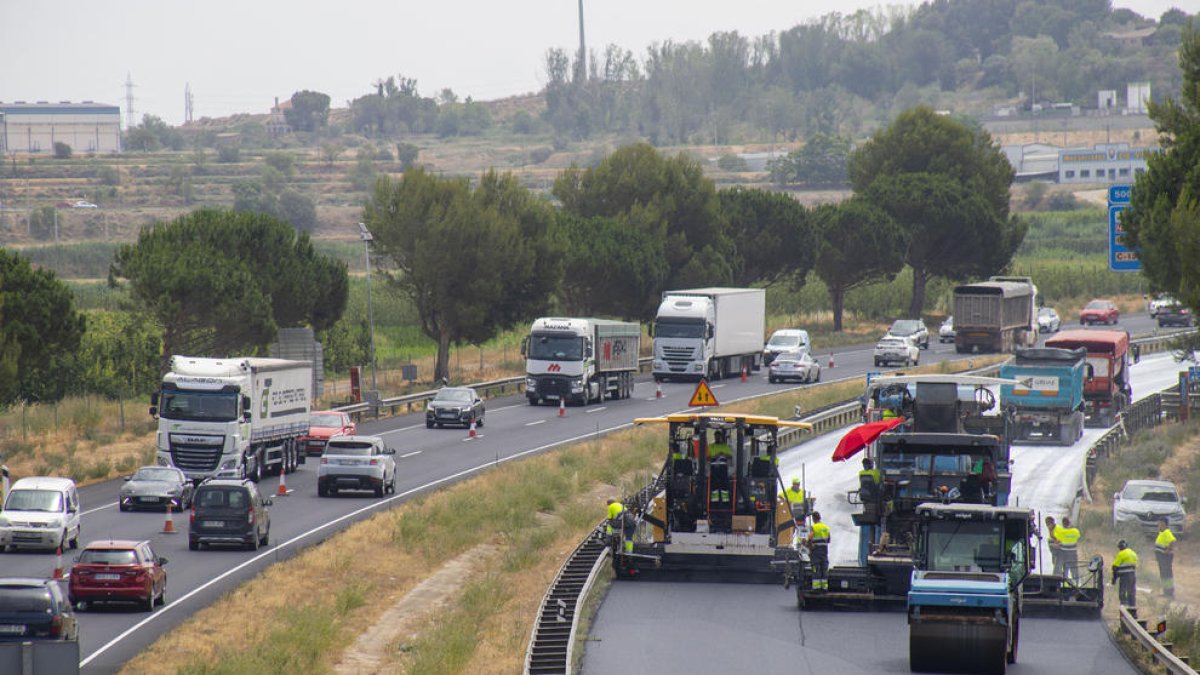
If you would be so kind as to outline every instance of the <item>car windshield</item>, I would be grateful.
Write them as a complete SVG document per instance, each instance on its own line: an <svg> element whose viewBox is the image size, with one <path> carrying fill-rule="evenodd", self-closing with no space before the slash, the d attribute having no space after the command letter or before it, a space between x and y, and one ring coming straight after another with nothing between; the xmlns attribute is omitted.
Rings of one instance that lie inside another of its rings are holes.
<svg viewBox="0 0 1200 675"><path fill-rule="evenodd" d="M560 360L577 361L583 359L583 338L573 335L535 334L531 338L528 351L528 358L536 360Z"/></svg>
<svg viewBox="0 0 1200 675"><path fill-rule="evenodd" d="M4 510L12 511L62 512L62 493L54 490L21 489L10 491L4 506Z"/></svg>
<svg viewBox="0 0 1200 675"><path fill-rule="evenodd" d="M33 612L42 613L49 612L53 606L50 592L46 587L12 586L0 585L0 612L13 612L18 613Z"/></svg>
<svg viewBox="0 0 1200 675"><path fill-rule="evenodd" d="M79 558L79 563L83 564L104 565L129 565L136 564L137 560L135 551L131 549L85 549L81 554Z"/></svg>
<svg viewBox="0 0 1200 675"><path fill-rule="evenodd" d="M1086 307L1086 309L1108 309L1109 305L1106 301L1091 301Z"/></svg>
<svg viewBox="0 0 1200 675"><path fill-rule="evenodd" d="M335 414L315 414L310 417L310 427L321 427L334 428L343 426L343 419L341 415Z"/></svg>
<svg viewBox="0 0 1200 675"><path fill-rule="evenodd" d="M655 325L655 338L703 338L705 335L705 322L696 320L695 321L669 320L658 320Z"/></svg>
<svg viewBox="0 0 1200 675"><path fill-rule="evenodd" d="M927 569L933 571L968 571L973 570L1000 571L1002 564L1003 529L998 522L979 522L946 521L929 523L926 546L927 554Z"/></svg>
<svg viewBox="0 0 1200 675"><path fill-rule="evenodd" d="M358 456L368 456L372 454L373 444L366 442L331 442L327 447L325 453L329 455Z"/></svg>
<svg viewBox="0 0 1200 675"><path fill-rule="evenodd" d="M1177 494L1173 491L1166 488L1155 486L1148 486L1133 485L1125 487L1124 498L1128 499L1145 501L1173 503L1178 501Z"/></svg>
<svg viewBox="0 0 1200 675"><path fill-rule="evenodd" d="M795 347L801 345L802 343L800 336L794 335L773 335L769 341L767 346L783 348Z"/></svg>
<svg viewBox="0 0 1200 675"><path fill-rule="evenodd" d="M159 413L161 417L174 420L215 421L233 421L237 419L237 394L225 392L203 392L172 390L163 390Z"/></svg>
<svg viewBox="0 0 1200 675"><path fill-rule="evenodd" d="M882 347L891 347L898 346L903 344L903 340L896 338L889 338L887 339L880 340L877 346Z"/></svg>
<svg viewBox="0 0 1200 675"><path fill-rule="evenodd" d="M913 320L896 320L888 331L894 335L908 335L919 332L921 325L919 321Z"/></svg>
<svg viewBox="0 0 1200 675"><path fill-rule="evenodd" d="M466 389L446 389L439 391L433 402L440 403L470 403L473 397L471 391Z"/></svg>
<svg viewBox="0 0 1200 675"><path fill-rule="evenodd" d="M137 470L132 479L138 481L150 481L181 482L181 475L177 471L168 468L148 467Z"/></svg>
<svg viewBox="0 0 1200 675"><path fill-rule="evenodd" d="M1044 318L1053 318L1055 315L1055 311L1051 309L1042 309L1038 311L1038 316Z"/></svg>
<svg viewBox="0 0 1200 675"><path fill-rule="evenodd" d="M196 498L197 505L202 508L246 508L248 504L248 497L245 490L237 488L224 489L218 488L201 489Z"/></svg>

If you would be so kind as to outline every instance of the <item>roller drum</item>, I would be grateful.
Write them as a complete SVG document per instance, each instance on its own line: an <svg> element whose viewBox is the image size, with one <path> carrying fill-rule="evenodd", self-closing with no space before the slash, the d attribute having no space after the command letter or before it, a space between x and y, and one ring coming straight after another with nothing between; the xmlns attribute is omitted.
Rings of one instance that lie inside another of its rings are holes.
<svg viewBox="0 0 1200 675"><path fill-rule="evenodd" d="M915 672L1002 674L1006 670L1008 651L1008 627L1001 624L938 622L914 623L910 627L910 669Z"/></svg>

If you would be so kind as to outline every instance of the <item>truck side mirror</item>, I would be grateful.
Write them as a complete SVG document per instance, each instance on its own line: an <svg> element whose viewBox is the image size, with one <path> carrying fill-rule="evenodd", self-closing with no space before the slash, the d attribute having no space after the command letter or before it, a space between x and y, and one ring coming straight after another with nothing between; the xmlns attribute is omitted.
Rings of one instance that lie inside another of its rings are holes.
<svg viewBox="0 0 1200 675"><path fill-rule="evenodd" d="M714 326L710 323L706 323L706 339L712 339L714 336Z"/></svg>
<svg viewBox="0 0 1200 675"><path fill-rule="evenodd" d="M159 402L159 394L157 391L151 393L150 398L150 406L157 406Z"/></svg>
<svg viewBox="0 0 1200 675"><path fill-rule="evenodd" d="M158 412L158 410L156 406L150 406L148 410L149 414L152 418L157 418Z"/></svg>
<svg viewBox="0 0 1200 675"><path fill-rule="evenodd" d="M653 338L655 333L655 323L650 323L647 327L647 333L649 337Z"/></svg>
<svg viewBox="0 0 1200 675"><path fill-rule="evenodd" d="M529 339L529 335L522 338L520 345L520 354L522 358L526 357L528 349Z"/></svg>
<svg viewBox="0 0 1200 675"><path fill-rule="evenodd" d="M1086 380L1089 382L1093 381L1094 377L1094 365L1088 362L1085 366L1086 376Z"/></svg>
<svg viewBox="0 0 1200 675"><path fill-rule="evenodd" d="M244 395L241 397L242 413L243 421L250 422L252 417L252 404L250 398Z"/></svg>

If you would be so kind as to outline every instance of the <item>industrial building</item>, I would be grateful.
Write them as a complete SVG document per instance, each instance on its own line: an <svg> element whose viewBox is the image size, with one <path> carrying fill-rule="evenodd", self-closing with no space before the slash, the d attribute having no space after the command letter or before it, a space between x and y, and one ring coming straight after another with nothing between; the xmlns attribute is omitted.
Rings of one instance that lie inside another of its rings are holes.
<svg viewBox="0 0 1200 675"><path fill-rule="evenodd" d="M67 143L75 153L113 153L121 151L121 114L118 106L85 101L80 103L62 102L58 103L18 101L14 103L0 103L0 153L53 153L55 142Z"/></svg>
<svg viewBox="0 0 1200 675"><path fill-rule="evenodd" d="M1160 150L1156 147L1131 147L1128 143L1098 144L1090 148L1064 148L1042 143L1006 146L1002 150L1015 170L1016 182L1045 181L1061 183L1129 183L1146 170L1146 159L1152 154Z"/></svg>

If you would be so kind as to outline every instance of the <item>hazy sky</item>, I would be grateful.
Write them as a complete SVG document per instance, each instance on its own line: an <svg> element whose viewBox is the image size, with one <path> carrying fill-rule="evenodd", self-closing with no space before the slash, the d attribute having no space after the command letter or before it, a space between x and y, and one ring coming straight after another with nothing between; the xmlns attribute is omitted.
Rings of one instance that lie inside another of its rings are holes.
<svg viewBox="0 0 1200 675"><path fill-rule="evenodd" d="M299 89L310 89L330 94L335 108L368 91L375 80L399 73L416 79L422 95L432 95L448 86L460 96L486 100L539 90L544 83L543 56L549 47L576 48L578 41L577 0L443 0L336 0L0 0L0 101L93 101L125 106L125 78L132 76L137 117L149 112L175 124L183 122L185 85L191 84L195 118L224 116L236 112L267 112L275 96L283 100ZM736 30L749 37L781 30L827 13L918 2L842 0L585 0L587 40L592 48L614 43L633 50L640 62L645 47L655 41L701 39L718 30ZM1155 19L1172 6L1186 7L1195 0L1114 0L1113 4Z"/></svg>

